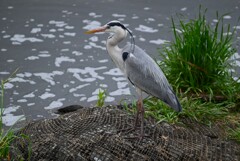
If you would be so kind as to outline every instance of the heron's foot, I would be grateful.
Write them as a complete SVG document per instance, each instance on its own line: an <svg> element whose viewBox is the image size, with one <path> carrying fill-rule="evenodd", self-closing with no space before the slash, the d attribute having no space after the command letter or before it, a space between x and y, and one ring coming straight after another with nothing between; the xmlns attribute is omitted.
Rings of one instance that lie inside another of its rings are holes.
<svg viewBox="0 0 240 161"><path fill-rule="evenodd" d="M132 132L137 130L138 128L139 130L139 127L133 126L131 127L120 129L116 132L121 133L132 133Z"/></svg>
<svg viewBox="0 0 240 161"><path fill-rule="evenodd" d="M136 139L142 141L144 137L145 138L147 138L151 135L143 134L134 134L124 137L126 139Z"/></svg>
<svg viewBox="0 0 240 161"><path fill-rule="evenodd" d="M137 139L141 141L141 139L142 141L144 137L149 137L149 135L146 135L142 129L140 129L142 128L137 126L133 126L128 128L118 130L118 133L122 134L121 133L125 136L122 138L129 139Z"/></svg>

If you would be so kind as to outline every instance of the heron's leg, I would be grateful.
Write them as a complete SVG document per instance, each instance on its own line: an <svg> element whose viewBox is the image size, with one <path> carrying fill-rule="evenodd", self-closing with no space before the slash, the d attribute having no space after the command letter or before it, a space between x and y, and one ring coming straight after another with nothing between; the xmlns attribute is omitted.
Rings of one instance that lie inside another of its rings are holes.
<svg viewBox="0 0 240 161"><path fill-rule="evenodd" d="M144 136L144 111L145 113L143 105L142 92L140 89L137 89L138 96L139 98L137 104L138 108L137 106L138 112L137 111L138 117L137 115L138 119L137 117L138 121L140 116L140 138L143 138Z"/></svg>
<svg viewBox="0 0 240 161"><path fill-rule="evenodd" d="M138 106L137 104L138 108L137 116L138 118L137 122L141 121L140 122L140 137L141 139L144 135L144 110L143 103L142 99L139 99L138 101Z"/></svg>
<svg viewBox="0 0 240 161"><path fill-rule="evenodd" d="M138 99L136 107L137 108L135 120L134 125L134 129L137 129L139 120L139 116L140 112L139 103L140 103Z"/></svg>

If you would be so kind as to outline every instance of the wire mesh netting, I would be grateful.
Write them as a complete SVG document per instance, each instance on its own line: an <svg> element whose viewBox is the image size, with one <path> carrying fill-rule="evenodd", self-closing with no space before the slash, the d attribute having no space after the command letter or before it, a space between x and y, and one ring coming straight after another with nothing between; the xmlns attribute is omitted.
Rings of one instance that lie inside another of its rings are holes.
<svg viewBox="0 0 240 161"><path fill-rule="evenodd" d="M57 118L48 120L42 120L30 123L17 133L20 135L22 133L29 136L29 139L17 139L13 144L12 156L22 154L26 160L30 153L31 160L54 161L60 161L91 160L98 161L137 160L175 160L224 160L228 161L235 160L240 160L240 148L238 144L217 137L211 137L204 134L207 131L205 127L202 132L176 125L170 125L166 123L154 124L145 120L145 137L141 141L135 137L139 135L139 130L131 130L135 120L133 116L120 109L108 106L104 108L83 108L79 110L62 115ZM209 128L209 133L212 133Z"/></svg>

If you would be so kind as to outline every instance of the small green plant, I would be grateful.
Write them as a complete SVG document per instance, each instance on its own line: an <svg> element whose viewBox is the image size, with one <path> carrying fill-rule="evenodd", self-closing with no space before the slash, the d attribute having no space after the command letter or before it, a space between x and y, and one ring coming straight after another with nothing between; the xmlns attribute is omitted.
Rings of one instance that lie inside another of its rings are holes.
<svg viewBox="0 0 240 161"><path fill-rule="evenodd" d="M149 116L152 117L157 120L158 123L165 121L171 123L177 123L178 121L178 113L177 113L174 111L164 103L160 100L156 98L152 97L151 97L144 100L145 112L146 116L149 117Z"/></svg>
<svg viewBox="0 0 240 161"><path fill-rule="evenodd" d="M97 97L98 97L97 103L96 106L101 107L103 107L105 102L106 96L107 98L106 91L107 90L103 90L99 89L99 92Z"/></svg>
<svg viewBox="0 0 240 161"><path fill-rule="evenodd" d="M14 147L11 147L11 143L16 139L29 139L29 137L23 134L20 134L18 137L15 133L13 129L13 126L6 131L4 131L3 127L3 123L4 105L4 85L9 82L9 81L12 77L17 71L16 69L15 71L9 78L5 80L1 80L1 86L0 104L0 160L18 160L22 161L24 160L22 156L21 156L19 151L19 155L15 157L17 158L11 158L10 154L10 150L14 149ZM30 160L31 150L32 149L29 149L29 153L28 160Z"/></svg>
<svg viewBox="0 0 240 161"><path fill-rule="evenodd" d="M222 120L224 117L228 115L228 109L227 104L229 107L234 105L235 104L224 103L226 102L219 103L207 102L203 102L202 100L194 98L189 98L187 97L181 98L180 102L183 107L184 107L182 112L178 113L173 110L167 105L160 100L152 97L151 98L145 99L144 102L146 114L147 117L150 116L154 118L159 122L165 121L171 123L179 123L182 121L178 119L182 117L189 118L190 118L199 122L207 125L211 125L214 121L218 120Z"/></svg>
<svg viewBox="0 0 240 161"><path fill-rule="evenodd" d="M230 138L237 141L239 144L240 142L240 124L239 127L235 129L230 129L228 130L228 134L229 138Z"/></svg>
<svg viewBox="0 0 240 161"><path fill-rule="evenodd" d="M230 59L236 51L232 44L234 36L234 30L231 34L230 28L231 29L230 25L225 25L222 18L226 15L219 16L217 15L217 22L213 28L207 21L205 17L207 10L202 11L200 6L198 18L186 22L179 17L178 16L179 26L177 26L172 17L172 22L174 37L175 40L169 46L164 48L161 54L164 58L162 66L164 69L170 82L178 91L187 93L191 95L196 95L202 97L209 97L210 101L212 98L229 99L234 99L240 89L240 83L235 82L228 70L231 69Z"/></svg>

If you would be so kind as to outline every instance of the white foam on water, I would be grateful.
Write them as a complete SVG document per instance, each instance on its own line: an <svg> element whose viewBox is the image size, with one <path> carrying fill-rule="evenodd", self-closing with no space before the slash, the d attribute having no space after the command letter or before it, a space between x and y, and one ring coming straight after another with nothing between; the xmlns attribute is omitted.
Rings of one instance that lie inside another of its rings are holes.
<svg viewBox="0 0 240 161"><path fill-rule="evenodd" d="M56 96L54 95L56 94L50 93L46 91L46 92L39 96L40 98L44 100L48 98L52 98Z"/></svg>
<svg viewBox="0 0 240 161"><path fill-rule="evenodd" d="M83 53L78 51L72 51L72 54L78 56L83 55Z"/></svg>
<svg viewBox="0 0 240 161"><path fill-rule="evenodd" d="M169 41L161 39L156 39L158 40L151 40L148 42L159 45L164 44L169 42Z"/></svg>
<svg viewBox="0 0 240 161"><path fill-rule="evenodd" d="M233 54L230 58L230 60L233 60L240 59L240 54L236 52L236 53Z"/></svg>
<svg viewBox="0 0 240 161"><path fill-rule="evenodd" d="M8 82L4 84L4 89L10 89L14 87L15 86L11 83Z"/></svg>
<svg viewBox="0 0 240 161"><path fill-rule="evenodd" d="M34 92L31 92L31 93L24 95L23 98L31 98L35 97L35 96Z"/></svg>
<svg viewBox="0 0 240 161"><path fill-rule="evenodd" d="M15 61L16 60L10 59L6 61L9 63L11 63Z"/></svg>
<svg viewBox="0 0 240 161"><path fill-rule="evenodd" d="M93 47L89 45L85 45L84 48L85 49L91 49Z"/></svg>
<svg viewBox="0 0 240 161"><path fill-rule="evenodd" d="M88 30L90 30L101 26L101 23L99 21L95 21L94 19L94 21L88 20L83 20L83 23L88 24L82 28Z"/></svg>
<svg viewBox="0 0 240 161"><path fill-rule="evenodd" d="M64 106L63 105L63 103L62 102L66 100L65 98L61 98L56 101L50 102L52 103L48 104L50 105L43 108L47 110L56 108Z"/></svg>
<svg viewBox="0 0 240 161"><path fill-rule="evenodd" d="M69 84L65 84L64 83L63 88L65 88L69 87Z"/></svg>
<svg viewBox="0 0 240 161"><path fill-rule="evenodd" d="M100 88L96 88L98 89L94 89L96 90L92 92L92 95L98 95L99 93L104 91L104 90Z"/></svg>
<svg viewBox="0 0 240 161"><path fill-rule="evenodd" d="M28 107L31 106L35 105L35 103L28 103L27 105Z"/></svg>
<svg viewBox="0 0 240 161"><path fill-rule="evenodd" d="M119 68L112 68L114 69L110 69L109 71L102 73L106 75L117 76L122 76L123 74Z"/></svg>
<svg viewBox="0 0 240 161"><path fill-rule="evenodd" d="M14 95L18 95L20 94L16 91L14 91L13 93Z"/></svg>
<svg viewBox="0 0 240 161"><path fill-rule="evenodd" d="M98 60L99 63L105 63L109 61L108 59L101 59L103 60Z"/></svg>
<svg viewBox="0 0 240 161"><path fill-rule="evenodd" d="M64 41L63 44L71 44L71 41Z"/></svg>
<svg viewBox="0 0 240 161"><path fill-rule="evenodd" d="M49 52L50 51L42 50L44 51L39 51L40 54L48 54Z"/></svg>
<svg viewBox="0 0 240 161"><path fill-rule="evenodd" d="M54 29L50 29L49 32L56 32L58 30Z"/></svg>
<svg viewBox="0 0 240 161"><path fill-rule="evenodd" d="M30 56L24 59L27 60L36 60L40 58L37 56Z"/></svg>
<svg viewBox="0 0 240 161"><path fill-rule="evenodd" d="M151 33L155 33L159 31L156 29L154 29L150 27L143 25L139 25L139 27L135 28L135 30L143 32Z"/></svg>
<svg viewBox="0 0 240 161"><path fill-rule="evenodd" d="M240 66L240 61L238 60L236 60L236 65L239 66Z"/></svg>
<svg viewBox="0 0 240 161"><path fill-rule="evenodd" d="M138 39L143 42L147 40L146 39L141 37Z"/></svg>
<svg viewBox="0 0 240 161"><path fill-rule="evenodd" d="M88 83L84 84L78 86L74 88L72 88L68 91L71 93L77 91L79 89L81 89L85 87L91 85Z"/></svg>
<svg viewBox="0 0 240 161"><path fill-rule="evenodd" d="M93 42L89 42L89 45L95 48L100 48L98 49L106 50L106 47L104 46L97 45L97 44Z"/></svg>
<svg viewBox="0 0 240 161"><path fill-rule="evenodd" d="M230 15L226 15L222 17L225 19L231 19L232 17Z"/></svg>
<svg viewBox="0 0 240 161"><path fill-rule="evenodd" d="M183 33L182 32L181 30L176 28L175 30L179 33Z"/></svg>
<svg viewBox="0 0 240 161"><path fill-rule="evenodd" d="M117 82L117 86L119 89L124 88L128 85L128 82L119 82L121 81Z"/></svg>
<svg viewBox="0 0 240 161"><path fill-rule="evenodd" d="M41 32L41 28L31 28L33 29L29 32L33 34L40 32Z"/></svg>
<svg viewBox="0 0 240 161"><path fill-rule="evenodd" d="M113 80L118 82L119 81L126 81L126 78L124 77L112 77Z"/></svg>
<svg viewBox="0 0 240 161"><path fill-rule="evenodd" d="M99 86L103 88L107 88L109 86L106 84L100 84Z"/></svg>
<svg viewBox="0 0 240 161"><path fill-rule="evenodd" d="M63 27L67 25L68 24L63 21L59 21L51 20L50 19L49 24L54 25L57 27Z"/></svg>
<svg viewBox="0 0 240 161"><path fill-rule="evenodd" d="M38 118L44 118L44 116L42 115L37 115Z"/></svg>
<svg viewBox="0 0 240 161"><path fill-rule="evenodd" d="M123 14L119 14L115 13L113 14L112 15L112 16L118 18L122 17L126 17L127 16Z"/></svg>
<svg viewBox="0 0 240 161"><path fill-rule="evenodd" d="M148 7L144 7L144 10L150 10L152 8Z"/></svg>
<svg viewBox="0 0 240 161"><path fill-rule="evenodd" d="M103 80L104 78L104 77L97 75L99 74L95 71L100 70L108 68L104 66L101 67L94 68L92 67L85 67L84 69L76 68L69 68L68 67L67 72L72 73L75 78L82 82L92 82L96 80L97 79ZM85 78L83 78L79 75L83 75L84 76L85 74ZM90 76L90 77L86 75L89 74Z"/></svg>
<svg viewBox="0 0 240 161"><path fill-rule="evenodd" d="M18 100L17 101L17 102L22 103L27 102L27 100L25 99L20 99Z"/></svg>
<svg viewBox="0 0 240 161"><path fill-rule="evenodd" d="M73 93L73 96L76 97L85 97L85 94L81 94Z"/></svg>
<svg viewBox="0 0 240 161"><path fill-rule="evenodd" d="M103 16L101 15L97 15L96 13L92 12L88 14L90 15L89 16L93 17L94 18L98 18Z"/></svg>
<svg viewBox="0 0 240 161"><path fill-rule="evenodd" d="M3 35L3 38L6 39L12 36L10 35Z"/></svg>
<svg viewBox="0 0 240 161"><path fill-rule="evenodd" d="M21 107L19 106L14 105L12 106L11 106L4 108L3 115L9 114L13 112L15 112Z"/></svg>
<svg viewBox="0 0 240 161"><path fill-rule="evenodd" d="M98 37L97 36L93 36L88 39L94 42L97 42L98 41Z"/></svg>
<svg viewBox="0 0 240 161"><path fill-rule="evenodd" d="M138 19L139 17L135 15L131 17L133 18L131 19Z"/></svg>
<svg viewBox="0 0 240 161"><path fill-rule="evenodd" d="M69 36L70 36L74 37L76 34L77 33L69 32L65 32L64 35Z"/></svg>
<svg viewBox="0 0 240 161"><path fill-rule="evenodd" d="M186 11L187 9L187 7L183 7L182 9L181 7L181 11Z"/></svg>
<svg viewBox="0 0 240 161"><path fill-rule="evenodd" d="M60 56L62 57L57 57L55 60L55 66L60 67L61 63L64 62L75 62L76 60L72 58L66 57L68 56Z"/></svg>
<svg viewBox="0 0 240 161"><path fill-rule="evenodd" d="M98 96L96 95L94 95L90 97L87 99L87 102L97 101L98 100Z"/></svg>
<svg viewBox="0 0 240 161"><path fill-rule="evenodd" d="M105 98L105 102L112 102L116 99L114 97L108 96Z"/></svg>
<svg viewBox="0 0 240 161"><path fill-rule="evenodd" d="M67 48L63 49L61 49L61 52L68 52L70 50Z"/></svg>
<svg viewBox="0 0 240 161"><path fill-rule="evenodd" d="M4 72L0 72L0 74L5 75L10 74L10 72L2 71Z"/></svg>
<svg viewBox="0 0 240 161"><path fill-rule="evenodd" d="M42 57L50 57L52 55L48 54L40 54L37 56Z"/></svg>
<svg viewBox="0 0 240 161"><path fill-rule="evenodd" d="M11 79L10 78L10 82L15 82L26 83L35 84L37 83L31 80L27 80L19 77L15 77Z"/></svg>
<svg viewBox="0 0 240 161"><path fill-rule="evenodd" d="M20 115L6 114L6 115L2 117L3 124L6 126L13 126L16 122L25 120L27 119L23 116L25 115Z"/></svg>
<svg viewBox="0 0 240 161"><path fill-rule="evenodd" d="M222 36L232 35L232 32L226 32L222 34L224 35Z"/></svg>
<svg viewBox="0 0 240 161"><path fill-rule="evenodd" d="M51 85L55 85L56 83L53 79L54 76L57 75L61 75L65 74L61 71L54 71L51 73L43 73L45 72L39 73L35 73L32 75L39 77L43 80L51 84Z"/></svg>
<svg viewBox="0 0 240 161"><path fill-rule="evenodd" d="M26 41L33 42L44 42L42 41L44 40L33 37L25 37L25 35L19 34L15 34L14 36L9 39L12 41L12 44L17 45L22 43Z"/></svg>
<svg viewBox="0 0 240 161"><path fill-rule="evenodd" d="M37 27L44 27L44 25L42 24L37 24Z"/></svg>
<svg viewBox="0 0 240 161"><path fill-rule="evenodd" d="M235 26L232 28L240 30L240 26Z"/></svg>
<svg viewBox="0 0 240 161"><path fill-rule="evenodd" d="M31 77L32 75L32 73L26 72L22 73L20 73L16 74L16 76L24 78L25 77Z"/></svg>
<svg viewBox="0 0 240 161"><path fill-rule="evenodd" d="M8 50L4 48L1 49L2 52L6 52Z"/></svg>
<svg viewBox="0 0 240 161"><path fill-rule="evenodd" d="M148 18L147 21L155 22L154 21L156 20L153 18Z"/></svg>
<svg viewBox="0 0 240 161"><path fill-rule="evenodd" d="M15 7L11 6L6 7L9 9L13 9Z"/></svg>
<svg viewBox="0 0 240 161"><path fill-rule="evenodd" d="M233 79L239 83L240 83L240 81L239 77L233 77Z"/></svg>
<svg viewBox="0 0 240 161"><path fill-rule="evenodd" d="M55 35L51 34L41 34L42 37L47 38L51 38L49 39L55 38Z"/></svg>
<svg viewBox="0 0 240 161"><path fill-rule="evenodd" d="M128 88L120 88L122 89L118 89L114 91L109 93L110 96L116 96L127 95L131 95L130 89Z"/></svg>
<svg viewBox="0 0 240 161"><path fill-rule="evenodd" d="M80 98L80 101L84 101L88 98L87 97L84 97Z"/></svg>
<svg viewBox="0 0 240 161"><path fill-rule="evenodd" d="M12 36L10 35L4 35L3 38L10 38Z"/></svg>
<svg viewBox="0 0 240 161"><path fill-rule="evenodd" d="M65 29L70 29L68 30L74 29L74 26L67 26L69 25L65 26Z"/></svg>

